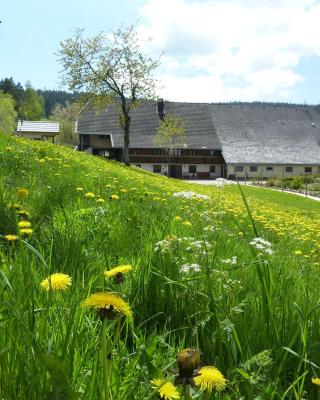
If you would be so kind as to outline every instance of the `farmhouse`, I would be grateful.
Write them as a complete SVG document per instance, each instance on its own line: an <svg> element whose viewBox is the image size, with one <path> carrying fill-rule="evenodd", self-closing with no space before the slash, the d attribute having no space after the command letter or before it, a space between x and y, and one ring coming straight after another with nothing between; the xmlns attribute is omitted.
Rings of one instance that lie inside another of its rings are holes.
<svg viewBox="0 0 320 400"><path fill-rule="evenodd" d="M213 179L219 177L236 178L268 178L276 176L288 176L320 173L320 113L316 107L305 106L245 105L165 102L145 101L137 108L133 110L131 119L130 146L129 154L131 163L148 170L178 178ZM79 150L121 161L123 142L123 135L115 106L110 106L99 112L87 107L81 114L78 121L78 131L80 138ZM175 115L181 117L186 124L185 144L169 154L167 149L154 144L154 137L161 120L166 115Z"/></svg>
<svg viewBox="0 0 320 400"><path fill-rule="evenodd" d="M48 140L50 137L54 144L54 139L57 134L59 134L59 122L39 121L31 121L19 120L17 126L16 135L21 136L27 138L38 140Z"/></svg>

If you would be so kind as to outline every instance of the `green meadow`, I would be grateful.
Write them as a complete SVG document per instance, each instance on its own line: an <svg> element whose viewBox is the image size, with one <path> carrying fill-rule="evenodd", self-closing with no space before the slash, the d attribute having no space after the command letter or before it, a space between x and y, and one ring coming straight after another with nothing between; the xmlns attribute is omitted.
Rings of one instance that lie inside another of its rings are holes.
<svg viewBox="0 0 320 400"><path fill-rule="evenodd" d="M288 194L234 185L219 187L204 187L159 176L141 170L73 151L65 147L0 135L0 396L1 400L72 399L124 400L139 399L186 399L255 400L320 399L320 348L320 305L319 300L320 268L320 203ZM191 349L186 358L192 365L185 369L184 349ZM202 368L206 366L216 367L206 376Z"/></svg>

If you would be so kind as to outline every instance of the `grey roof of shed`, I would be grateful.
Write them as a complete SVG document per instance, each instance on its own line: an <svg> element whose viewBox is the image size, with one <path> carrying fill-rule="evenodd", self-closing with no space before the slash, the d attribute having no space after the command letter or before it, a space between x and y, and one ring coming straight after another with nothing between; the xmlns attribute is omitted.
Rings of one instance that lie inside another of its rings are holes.
<svg viewBox="0 0 320 400"><path fill-rule="evenodd" d="M31 121L19 120L17 126L17 133L23 132L44 133L58 134L59 132L59 122L37 121Z"/></svg>
<svg viewBox="0 0 320 400"><path fill-rule="evenodd" d="M200 149L204 147L211 149L221 150L221 144L216 134L210 113L206 105L194 103L187 103L165 102L164 105L166 114L180 116L186 123L185 142L188 148L195 149ZM153 144L153 140L157 129L160 123L160 119L157 113L157 101L147 101L142 103L138 108L133 109L131 115L130 138L130 147L135 148L149 148L160 147ZM110 106L99 112L88 108L81 113L78 123L78 132L81 134L112 134L113 144L114 147L123 147L123 131L119 125L117 112L115 106Z"/></svg>
<svg viewBox="0 0 320 400"><path fill-rule="evenodd" d="M317 107L299 106L295 107L252 105L225 105L211 104L209 106L217 134L221 142L224 156L226 163L285 164L320 164L320 114Z"/></svg>

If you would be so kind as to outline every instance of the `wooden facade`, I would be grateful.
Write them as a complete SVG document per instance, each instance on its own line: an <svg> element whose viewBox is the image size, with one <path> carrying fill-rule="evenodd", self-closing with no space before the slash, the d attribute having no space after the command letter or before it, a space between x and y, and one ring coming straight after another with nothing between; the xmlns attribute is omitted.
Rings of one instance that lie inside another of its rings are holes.
<svg viewBox="0 0 320 400"><path fill-rule="evenodd" d="M142 148L135 147L129 149L129 158L131 163L144 169L161 174L176 178L214 179L225 175L225 162L220 150L210 149L175 149L171 151L163 148ZM102 156L112 160L122 161L122 149L113 147L111 135L91 134L90 135L80 134L80 141L79 150L89 152L94 155Z"/></svg>

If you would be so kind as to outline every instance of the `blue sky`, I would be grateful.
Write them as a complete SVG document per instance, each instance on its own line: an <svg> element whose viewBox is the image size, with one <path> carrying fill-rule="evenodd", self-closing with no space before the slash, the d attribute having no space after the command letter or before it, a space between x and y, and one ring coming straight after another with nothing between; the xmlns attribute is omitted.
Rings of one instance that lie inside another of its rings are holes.
<svg viewBox="0 0 320 400"><path fill-rule="evenodd" d="M28 79L36 88L57 88L59 66L55 53L59 47L59 42L71 36L74 29L78 27L84 28L89 36L102 31L109 31L118 27L123 23L127 24L134 23L139 18L138 9L132 0L54 0L50 1L38 0L13 0L3 2L0 9L0 19L2 23L0 27L0 52L1 56L0 71L0 77L13 76L17 80L25 83Z"/></svg>
<svg viewBox="0 0 320 400"><path fill-rule="evenodd" d="M318 0L139 0L57 0L53 1L19 0L8 2L3 1L0 13L0 78L11 77L24 84L29 79L35 88L59 88L59 65L55 53L59 47L59 42L71 36L74 28L83 27L88 36L103 31L107 32L120 26L138 22L140 38L152 37L153 41L144 50L155 57L163 52L161 67L157 74L160 84L158 94L169 100L184 101L276 101L320 103L320 6Z"/></svg>

